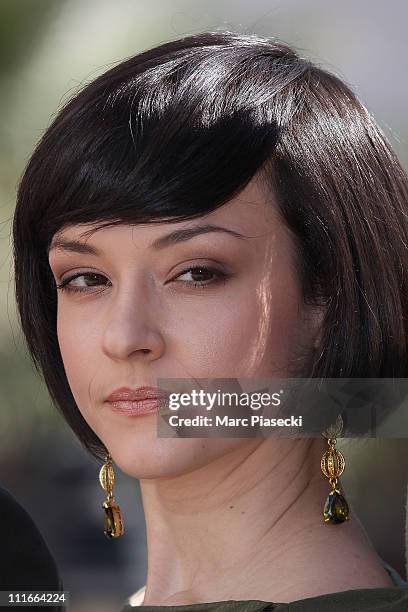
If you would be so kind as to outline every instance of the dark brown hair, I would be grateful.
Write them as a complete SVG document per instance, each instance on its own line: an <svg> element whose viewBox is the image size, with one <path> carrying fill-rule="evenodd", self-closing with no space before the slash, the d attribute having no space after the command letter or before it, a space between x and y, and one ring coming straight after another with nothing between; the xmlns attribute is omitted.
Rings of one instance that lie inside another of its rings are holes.
<svg viewBox="0 0 408 612"><path fill-rule="evenodd" d="M85 86L64 106L43 136L30 159L19 186L13 225L16 297L21 324L34 365L42 375L54 401L87 449L100 458L104 447L83 418L75 402L66 377L56 334L57 292L48 261L48 248L54 234L64 225L99 221L101 225L176 222L198 217L222 206L243 189L255 174L261 176L277 198L280 215L293 234L305 302L325 309L321 340L305 375L320 377L408 377L407 343L408 333L408 196L407 177L378 126L347 86L335 76L300 57L291 47L277 40L225 31L206 32L162 44L120 63Z"/></svg>

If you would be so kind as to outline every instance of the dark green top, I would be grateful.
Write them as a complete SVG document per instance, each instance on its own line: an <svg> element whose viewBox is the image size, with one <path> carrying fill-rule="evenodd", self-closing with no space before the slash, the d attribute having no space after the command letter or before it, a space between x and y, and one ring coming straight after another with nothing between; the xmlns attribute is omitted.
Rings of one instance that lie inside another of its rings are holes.
<svg viewBox="0 0 408 612"><path fill-rule="evenodd" d="M249 600L237 601L233 600L189 605L161 606L148 605L142 606L132 606L128 604L123 607L121 612L134 612L138 607L142 607L145 612L233 612L237 611L242 612L340 612L408 612L408 582L404 581L392 566L383 560L384 565L396 586L388 588L355 589L333 593L286 603L275 603L257 600Z"/></svg>

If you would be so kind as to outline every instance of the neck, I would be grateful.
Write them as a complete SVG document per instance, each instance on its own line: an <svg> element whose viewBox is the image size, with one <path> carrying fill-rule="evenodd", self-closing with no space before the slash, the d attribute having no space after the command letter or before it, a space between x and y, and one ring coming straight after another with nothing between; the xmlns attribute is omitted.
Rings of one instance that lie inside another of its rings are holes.
<svg viewBox="0 0 408 612"><path fill-rule="evenodd" d="M215 601L252 599L283 602L341 589L342 580L350 580L336 570L336 583L331 578L333 572L327 561L334 546L342 552L342 564L348 555L355 558L356 551L374 554L359 523L354 520L335 526L323 523L322 510L330 485L320 472L320 459L328 443L321 439L300 439L264 438L254 439L200 469L172 478L148 479L140 481L147 528L148 570L144 605L180 605ZM316 575L320 576L320 584L316 584Z"/></svg>

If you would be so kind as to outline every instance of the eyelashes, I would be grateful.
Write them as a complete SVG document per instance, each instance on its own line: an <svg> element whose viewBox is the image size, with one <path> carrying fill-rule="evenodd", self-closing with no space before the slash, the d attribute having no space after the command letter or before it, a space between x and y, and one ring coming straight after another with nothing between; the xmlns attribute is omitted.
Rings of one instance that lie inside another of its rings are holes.
<svg viewBox="0 0 408 612"><path fill-rule="evenodd" d="M232 275L231 273L226 273L220 270L206 266L195 266L186 269L174 278L181 276L187 273L191 273L194 275L204 275L208 274L212 275L212 279L208 281L198 281L194 280L190 281L174 281L180 283L181 283L185 286L197 289L203 289L226 282ZM92 289L92 287L100 287L100 283L89 286L77 287L79 286L72 285L72 281L78 278L86 278L94 282L98 282L98 279L103 279L107 280L105 276L101 274L93 272L79 272L65 279L60 283L55 285L57 289L69 293L96 293Z"/></svg>

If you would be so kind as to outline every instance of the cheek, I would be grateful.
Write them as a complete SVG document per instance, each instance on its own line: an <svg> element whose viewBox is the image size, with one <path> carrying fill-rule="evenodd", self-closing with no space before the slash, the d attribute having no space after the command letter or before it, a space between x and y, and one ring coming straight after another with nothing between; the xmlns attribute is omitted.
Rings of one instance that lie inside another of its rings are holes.
<svg viewBox="0 0 408 612"><path fill-rule="evenodd" d="M57 332L60 350L66 374L72 393L81 412L85 415L87 411L87 407L92 399L89 396L89 389L93 379L97 375L98 363L95 357L97 354L97 346L98 340L92 332L92 326L90 326L85 317L76 318L68 309L58 309L57 324Z"/></svg>
<svg viewBox="0 0 408 612"><path fill-rule="evenodd" d="M189 308L179 316L179 338L183 340L180 349L188 358L189 370L194 376L209 377L245 377L270 375L278 370L284 376L297 329L299 296L296 286L280 285L275 278L273 285L263 289L261 284L255 284L250 289L247 285L225 293L210 304L207 300L201 305L198 300L193 310Z"/></svg>

